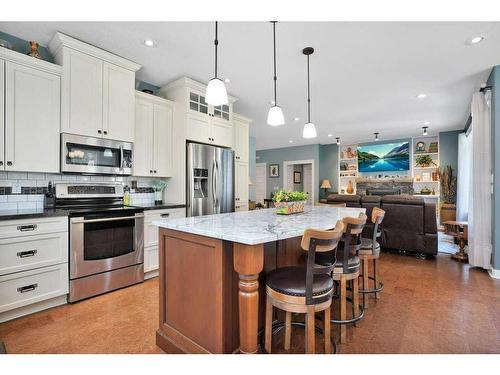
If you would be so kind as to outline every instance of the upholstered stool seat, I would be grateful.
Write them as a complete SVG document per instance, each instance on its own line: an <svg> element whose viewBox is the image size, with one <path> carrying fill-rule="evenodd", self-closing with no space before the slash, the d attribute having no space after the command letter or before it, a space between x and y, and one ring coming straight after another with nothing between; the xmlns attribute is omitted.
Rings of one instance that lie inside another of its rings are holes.
<svg viewBox="0 0 500 375"><path fill-rule="evenodd" d="M316 263L323 266L328 266L335 264L334 273L342 273L344 269L344 258L343 249L340 249L342 243L340 243L337 253L331 252L320 253L316 254ZM347 261L347 265L348 273L353 272L359 271L360 264L360 260L358 256L350 256Z"/></svg>
<svg viewBox="0 0 500 375"><path fill-rule="evenodd" d="M379 253L380 251L380 245L378 241L375 241L375 246L372 239L370 238L362 238L361 241L361 247L359 251L359 254L372 254Z"/></svg>
<svg viewBox="0 0 500 375"><path fill-rule="evenodd" d="M266 276L266 286L279 293L291 296L305 297L306 293L306 275L307 269L304 267L284 267L273 270ZM312 296L318 296L326 294L332 291L334 284L332 278L326 274L317 274L319 275L314 275L312 287Z"/></svg>

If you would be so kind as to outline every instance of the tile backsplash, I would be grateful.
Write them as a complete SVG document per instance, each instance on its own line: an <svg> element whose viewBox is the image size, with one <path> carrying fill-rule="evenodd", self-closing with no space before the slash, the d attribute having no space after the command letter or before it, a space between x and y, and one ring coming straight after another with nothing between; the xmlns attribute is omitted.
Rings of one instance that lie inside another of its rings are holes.
<svg viewBox="0 0 500 375"><path fill-rule="evenodd" d="M61 174L40 173L18 172L10 172L0 171L0 211L8 211L28 209L43 209L44 197L49 181L56 185L59 182L120 182L131 187L131 181L137 181L137 191L131 194L131 205L139 205L143 204L148 205L154 203L154 191L152 188L152 183L156 178L109 176L88 176Z"/></svg>

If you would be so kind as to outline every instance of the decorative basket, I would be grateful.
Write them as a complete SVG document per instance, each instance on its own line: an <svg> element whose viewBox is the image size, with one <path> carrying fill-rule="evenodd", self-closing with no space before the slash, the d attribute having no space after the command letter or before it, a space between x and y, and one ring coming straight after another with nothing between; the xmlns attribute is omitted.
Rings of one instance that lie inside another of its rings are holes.
<svg viewBox="0 0 500 375"><path fill-rule="evenodd" d="M304 212L304 208L306 203L306 201L294 201L292 202L274 202L274 205L276 209L276 214L283 215L287 215Z"/></svg>

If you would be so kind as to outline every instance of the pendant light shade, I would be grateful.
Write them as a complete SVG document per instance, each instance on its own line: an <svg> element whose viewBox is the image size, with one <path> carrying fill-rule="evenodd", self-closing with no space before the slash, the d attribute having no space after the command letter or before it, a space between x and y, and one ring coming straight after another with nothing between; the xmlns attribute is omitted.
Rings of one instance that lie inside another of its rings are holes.
<svg viewBox="0 0 500 375"><path fill-rule="evenodd" d="M212 105L217 106L228 103L228 97L226 88L224 82L218 78L214 78L209 81L206 91L205 99L207 103Z"/></svg>
<svg viewBox="0 0 500 375"><path fill-rule="evenodd" d="M270 21L273 25L273 52L274 74L273 78L274 82L274 101L273 106L269 110L267 118L267 124L271 126L277 126L284 125L285 121L282 109L277 104L277 91L276 87L277 83L276 54L276 25L277 21Z"/></svg>
<svg viewBox="0 0 500 375"><path fill-rule="evenodd" d="M310 122L309 122L305 124L303 130L303 138L309 139L310 138L316 138L317 136L317 134L316 129L314 124Z"/></svg>
<svg viewBox="0 0 500 375"><path fill-rule="evenodd" d="M311 47L307 47L303 49L303 53L307 58L307 98L308 116L308 120L303 129L303 138L309 139L317 137L317 132L314 123L311 122L310 109L310 74L309 61L309 57L315 50Z"/></svg>
<svg viewBox="0 0 500 375"><path fill-rule="evenodd" d="M218 62L217 58L218 38L218 22L215 22L215 38L214 42L215 50L215 77L209 81L208 85L206 89L205 99L208 104L215 106L217 106L228 103L228 97L226 87L224 82L217 77L217 66Z"/></svg>
<svg viewBox="0 0 500 375"><path fill-rule="evenodd" d="M267 120L267 124L273 126L279 126L284 124L285 122L283 112L281 108L281 107L275 105L270 108L268 113Z"/></svg>

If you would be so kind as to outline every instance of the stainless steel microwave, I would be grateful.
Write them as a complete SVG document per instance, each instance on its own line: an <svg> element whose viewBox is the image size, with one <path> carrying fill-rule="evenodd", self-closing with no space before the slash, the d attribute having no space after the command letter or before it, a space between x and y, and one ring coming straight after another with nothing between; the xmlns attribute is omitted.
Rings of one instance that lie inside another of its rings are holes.
<svg viewBox="0 0 500 375"><path fill-rule="evenodd" d="M62 133L61 136L61 172L92 174L123 175L132 175L133 149L133 144L128 142L124 142L92 137Z"/></svg>

